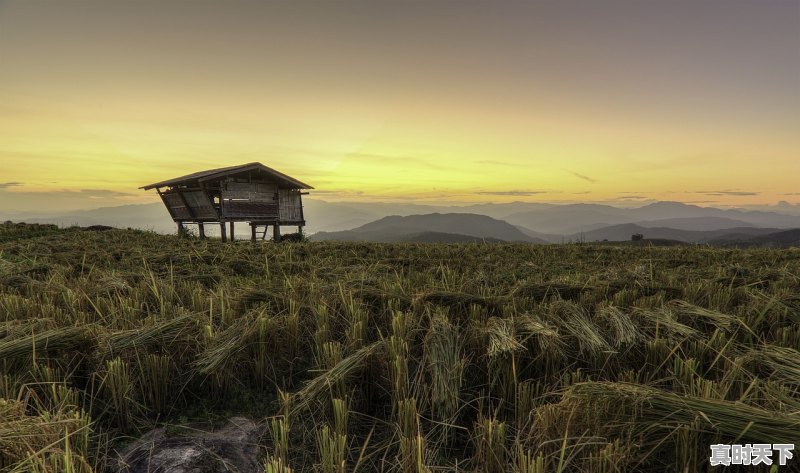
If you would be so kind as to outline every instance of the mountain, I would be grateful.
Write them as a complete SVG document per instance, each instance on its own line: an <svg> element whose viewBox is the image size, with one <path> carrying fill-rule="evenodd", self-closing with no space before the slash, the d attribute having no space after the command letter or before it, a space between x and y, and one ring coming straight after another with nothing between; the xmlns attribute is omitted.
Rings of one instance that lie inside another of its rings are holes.
<svg viewBox="0 0 800 473"><path fill-rule="evenodd" d="M754 247L779 248L800 247L800 229L791 229L755 236L741 236L738 238L716 239L709 241L710 244L719 246L734 247Z"/></svg>
<svg viewBox="0 0 800 473"><path fill-rule="evenodd" d="M571 234L590 231L610 226L629 223L649 222L663 220L672 220L688 229L691 221L698 222L702 219L714 218L710 226L750 226L777 228L787 228L800 227L800 217L773 212L754 210L722 209L692 205L676 202L659 202L636 208L621 208L600 204L567 204L529 210L509 215L505 220L512 224L522 226L535 231L550 234ZM696 230L712 228L706 227L696 226ZM648 223L648 226L661 225Z"/></svg>
<svg viewBox="0 0 800 473"><path fill-rule="evenodd" d="M321 232L311 236L311 241L341 241L364 242L395 243L504 243L505 241L494 238L484 238L460 234L439 232L395 233L388 233L372 232L363 233L352 231L344 231L340 232Z"/></svg>
<svg viewBox="0 0 800 473"><path fill-rule="evenodd" d="M552 243L559 243L564 241L564 235L542 233L534 231L522 226L515 225L515 227L527 236L532 238L536 240L546 241Z"/></svg>
<svg viewBox="0 0 800 473"><path fill-rule="evenodd" d="M488 239L506 241L546 243L545 240L530 237L509 223L483 215L463 213L429 214L405 216L388 216L348 231L338 232L320 232L311 236L312 241L336 240L349 241L408 241L422 234L433 233L457 235L482 239Z"/></svg>
<svg viewBox="0 0 800 473"><path fill-rule="evenodd" d="M176 227L166 209L162 203L154 203L152 204L135 204L111 207L106 207L89 210L49 215L47 214L20 215L13 219L17 221L23 221L29 223L51 223L66 227L76 225L80 226L103 225L121 228L134 228L155 231L161 233L176 232Z"/></svg>
<svg viewBox="0 0 800 473"><path fill-rule="evenodd" d="M650 228L635 224L620 224L584 232L576 233L565 237L566 241L581 241L590 242L607 240L612 241L622 241L631 240L632 234L641 234L647 239L673 240L691 243L704 243L714 241L727 241L743 239L773 233L780 230L773 228L743 227L703 231L694 231L663 227L654 227Z"/></svg>
<svg viewBox="0 0 800 473"><path fill-rule="evenodd" d="M619 225L634 224L643 228L629 233L629 229L607 230L601 239L627 240L631 233L653 234L652 229L665 227L677 230L696 231L708 231L763 227L779 230L800 227L800 216L762 210L722 209L671 202L659 202L635 208L624 208L601 204L555 204L516 202L501 204L477 204L462 206L448 206L399 203L347 202L330 202L310 197L303 199L307 233L344 231L357 228L391 215L402 217L435 214L481 215L500 221L505 221L529 239L556 242L567 241L582 233L588 241L588 233ZM147 204L129 205L55 214L41 212L36 214L8 213L0 216L0 220L26 221L32 223L56 223L63 226L78 225L106 225L124 228L129 227L152 230L162 233L174 233L176 228L161 202ZM437 232L476 236L446 227L417 228L417 233ZM767 208L778 210L792 210L794 206L787 204ZM504 240L510 238L521 239L520 234L509 234L497 237ZM243 223L240 234L247 234L248 230ZM207 230L210 236L216 233L213 226ZM744 231L745 238L753 235Z"/></svg>
<svg viewBox="0 0 800 473"><path fill-rule="evenodd" d="M627 209L618 208L606 205L596 204L568 204L535 209L509 215L505 220L512 224L522 226L538 232L553 234L568 234L616 224L629 223L640 219L628 214Z"/></svg>
<svg viewBox="0 0 800 473"><path fill-rule="evenodd" d="M724 217L715 217L710 216L706 217L680 217L634 222L638 225L649 228L658 227L665 227L682 230L701 231L707 231L747 227L753 227L753 224L740 220Z"/></svg>

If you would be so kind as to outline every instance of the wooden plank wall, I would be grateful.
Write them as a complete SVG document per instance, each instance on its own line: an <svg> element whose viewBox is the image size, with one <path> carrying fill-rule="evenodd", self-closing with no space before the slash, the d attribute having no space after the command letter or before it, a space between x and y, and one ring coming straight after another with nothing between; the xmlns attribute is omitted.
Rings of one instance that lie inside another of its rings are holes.
<svg viewBox="0 0 800 473"><path fill-rule="evenodd" d="M186 207L180 195L176 192L168 192L161 195L164 202L174 220L191 220L193 217L189 208Z"/></svg>
<svg viewBox="0 0 800 473"><path fill-rule="evenodd" d="M303 220L301 195L299 190L281 189L278 191L279 195L279 220L283 222L298 222Z"/></svg>
<svg viewBox="0 0 800 473"><path fill-rule="evenodd" d="M201 190L188 190L186 191L182 191L184 198L189 205L191 211L196 219L214 219L218 218L217 212L207 195Z"/></svg>
<svg viewBox="0 0 800 473"><path fill-rule="evenodd" d="M275 184L240 182L231 181L224 184L221 192L224 218L243 219L250 218L255 219L268 220L277 218L278 212L278 202L276 202L276 188Z"/></svg>

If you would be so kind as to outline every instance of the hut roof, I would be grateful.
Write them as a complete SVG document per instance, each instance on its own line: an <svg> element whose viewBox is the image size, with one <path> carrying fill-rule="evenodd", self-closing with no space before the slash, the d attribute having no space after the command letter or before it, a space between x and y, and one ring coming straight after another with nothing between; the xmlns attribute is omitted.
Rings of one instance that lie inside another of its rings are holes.
<svg viewBox="0 0 800 473"><path fill-rule="evenodd" d="M207 181L215 180L242 173L255 171L267 174L286 185L293 188L302 189L313 189L313 187L257 162L254 162L246 164L220 168L197 172L183 176L140 187L140 189L148 190L155 188L179 185L183 185L198 184Z"/></svg>

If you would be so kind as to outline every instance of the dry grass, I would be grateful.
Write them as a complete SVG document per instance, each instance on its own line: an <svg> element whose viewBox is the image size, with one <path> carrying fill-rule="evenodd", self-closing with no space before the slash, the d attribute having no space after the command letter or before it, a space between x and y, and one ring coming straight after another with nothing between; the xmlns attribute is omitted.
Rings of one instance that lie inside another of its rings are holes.
<svg viewBox="0 0 800 473"><path fill-rule="evenodd" d="M793 250L718 250L697 247L649 248L578 245L270 244L223 244L128 231L95 233L15 226L0 232L0 469L15 471L104 471L107 448L163 422L214 421L236 414L265 419L268 427L261 462L266 472L350 471L419 472L439 471L526 472L706 471L709 443L796 442L800 437L800 298L800 252Z"/></svg>

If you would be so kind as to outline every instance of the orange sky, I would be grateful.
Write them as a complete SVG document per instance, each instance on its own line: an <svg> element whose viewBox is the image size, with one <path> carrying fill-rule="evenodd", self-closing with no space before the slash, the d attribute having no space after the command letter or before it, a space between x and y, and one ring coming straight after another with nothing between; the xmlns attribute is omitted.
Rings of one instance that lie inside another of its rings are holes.
<svg viewBox="0 0 800 473"><path fill-rule="evenodd" d="M34 2L6 0L0 4L0 210L57 210L149 201L154 198L136 189L143 184L207 168L259 161L317 187L316 196L331 200L452 202L673 200L721 205L799 202L800 155L800 1L717 1L413 2L272 3L249 1Z"/></svg>

